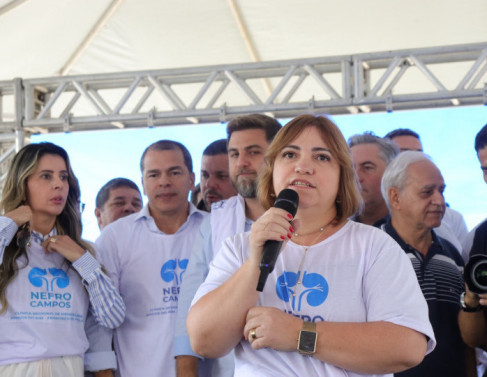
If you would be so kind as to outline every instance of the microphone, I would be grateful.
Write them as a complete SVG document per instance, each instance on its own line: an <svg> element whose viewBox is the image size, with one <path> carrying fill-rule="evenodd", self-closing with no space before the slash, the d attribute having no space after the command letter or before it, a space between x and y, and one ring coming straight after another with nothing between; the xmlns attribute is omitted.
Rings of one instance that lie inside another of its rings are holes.
<svg viewBox="0 0 487 377"><path fill-rule="evenodd" d="M263 255L260 264L260 274L257 287L257 291L262 292L268 276L273 270L283 241L269 240L265 242L263 249ZM279 194L275 202L274 207L283 209L290 213L294 217L296 213L299 202L299 197L296 191L289 189L284 189Z"/></svg>

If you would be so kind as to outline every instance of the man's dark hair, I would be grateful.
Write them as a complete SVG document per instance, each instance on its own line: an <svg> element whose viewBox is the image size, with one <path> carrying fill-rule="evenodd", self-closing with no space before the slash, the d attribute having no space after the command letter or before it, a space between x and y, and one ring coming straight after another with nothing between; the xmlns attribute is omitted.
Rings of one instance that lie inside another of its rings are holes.
<svg viewBox="0 0 487 377"><path fill-rule="evenodd" d="M389 132L383 137L386 138L393 139L394 137L403 136L411 136L419 140L420 140L420 138L419 134L409 129L405 128L400 128Z"/></svg>
<svg viewBox="0 0 487 377"><path fill-rule="evenodd" d="M108 200L109 196L111 190L116 188L125 187L133 189L140 193L139 187L130 179L120 177L112 179L104 184L98 192L95 200L96 208L101 209Z"/></svg>
<svg viewBox="0 0 487 377"><path fill-rule="evenodd" d="M273 139L282 126L275 118L271 117L261 114L251 114L249 115L241 116L233 119L228 123L227 128L227 139L230 139L232 133L236 131L240 131L250 129L260 129L265 130L266 140L269 144Z"/></svg>
<svg viewBox="0 0 487 377"><path fill-rule="evenodd" d="M183 155L184 163L190 173L193 173L193 168L192 159L190 153L186 147L182 144L178 142L170 140L160 140L148 146L144 151L141 158L140 163L140 168L142 173L144 169L144 160L146 155L149 151L156 150L160 151L171 150L180 150Z"/></svg>
<svg viewBox="0 0 487 377"><path fill-rule="evenodd" d="M477 153L478 153L480 149L482 149L487 146L487 123L486 125L482 127L482 128L477 134L475 138L475 149Z"/></svg>
<svg viewBox="0 0 487 377"><path fill-rule="evenodd" d="M227 140L225 139L220 139L211 143L204 149L203 154L205 156L213 156L223 154L227 154Z"/></svg>

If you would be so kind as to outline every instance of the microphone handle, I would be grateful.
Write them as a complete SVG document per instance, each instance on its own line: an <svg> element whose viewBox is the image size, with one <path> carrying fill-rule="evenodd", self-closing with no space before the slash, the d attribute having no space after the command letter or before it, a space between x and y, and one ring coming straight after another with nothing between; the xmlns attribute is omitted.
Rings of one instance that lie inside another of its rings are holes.
<svg viewBox="0 0 487 377"><path fill-rule="evenodd" d="M257 291L262 292L268 276L273 270L276 262L283 242L281 241L270 240L265 242L263 250L263 254L260 265L260 274L258 283L257 287Z"/></svg>

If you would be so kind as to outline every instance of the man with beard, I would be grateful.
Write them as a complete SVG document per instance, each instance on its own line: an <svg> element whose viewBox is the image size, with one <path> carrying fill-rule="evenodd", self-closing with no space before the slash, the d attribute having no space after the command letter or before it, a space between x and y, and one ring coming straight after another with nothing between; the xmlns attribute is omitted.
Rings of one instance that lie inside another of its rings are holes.
<svg viewBox="0 0 487 377"><path fill-rule="evenodd" d="M197 208L202 210L211 211L211 204L226 199L237 194L237 192L231 181L229 174L229 165L227 149L227 140L221 139L213 142L208 145L203 152L201 167L200 185L202 196L202 200L198 203Z"/></svg>
<svg viewBox="0 0 487 377"><path fill-rule="evenodd" d="M186 317L193 297L197 289L205 279L209 270L209 264L226 238L242 232L249 231L252 224L264 211L256 196L257 182L257 176L260 169L264 164L264 156L269 145L281 126L274 118L258 114L254 114L235 118L227 124L229 168L230 176L232 183L238 191L238 195L212 205L211 217L202 223L200 230L199 239L195 243L179 297L178 306L178 318L176 327L175 350L177 376L215 376L220 377L233 375L233 353L216 360L203 360L191 350L189 339L186 330Z"/></svg>

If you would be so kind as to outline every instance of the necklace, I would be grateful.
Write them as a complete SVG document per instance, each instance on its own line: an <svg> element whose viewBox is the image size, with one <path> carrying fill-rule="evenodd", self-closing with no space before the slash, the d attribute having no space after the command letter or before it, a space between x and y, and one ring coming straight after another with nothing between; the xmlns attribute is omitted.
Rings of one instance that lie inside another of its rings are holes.
<svg viewBox="0 0 487 377"><path fill-rule="evenodd" d="M302 274L303 265L307 255L309 248L315 244L318 239L322 236L324 230L332 223L334 219L332 219L329 223L319 228L319 230L311 232L307 234L300 236L306 236L312 234L316 232L319 232L317 236L310 244L311 245L301 245L304 247L304 251L303 256L301 259L297 273L297 279L296 288L293 292L293 297L295 297L299 287L302 283L302 279L304 274ZM299 237L298 233L294 233L294 236Z"/></svg>
<svg viewBox="0 0 487 377"><path fill-rule="evenodd" d="M323 232L323 231L328 225L327 223L327 225L320 227L319 230L315 231L305 234L298 234L296 231L293 235L296 237L303 236L307 236L316 232Z"/></svg>

